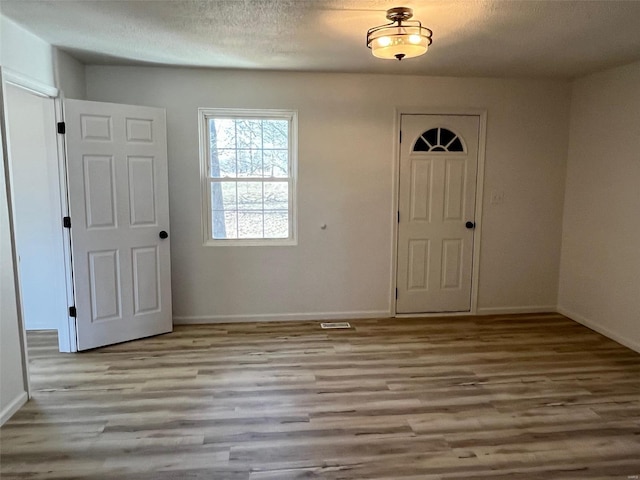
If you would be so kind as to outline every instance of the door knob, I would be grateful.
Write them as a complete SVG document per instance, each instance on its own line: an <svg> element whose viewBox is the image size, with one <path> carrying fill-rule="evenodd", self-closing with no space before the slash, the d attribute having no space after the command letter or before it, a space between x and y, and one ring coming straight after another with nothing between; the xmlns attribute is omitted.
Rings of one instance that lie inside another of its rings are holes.
<svg viewBox="0 0 640 480"><path fill-rule="evenodd" d="M465 227L468 229L474 229L475 227L475 223L471 221L467 221L465 224Z"/></svg>
<svg viewBox="0 0 640 480"><path fill-rule="evenodd" d="M169 237L168 232L167 232L163 230L159 232L159 238L161 239L165 239Z"/></svg>

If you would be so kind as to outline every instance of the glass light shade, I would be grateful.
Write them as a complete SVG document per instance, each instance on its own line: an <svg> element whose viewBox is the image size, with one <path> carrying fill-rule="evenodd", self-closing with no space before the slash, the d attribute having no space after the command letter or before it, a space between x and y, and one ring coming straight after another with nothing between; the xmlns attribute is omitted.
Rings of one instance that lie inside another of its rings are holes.
<svg viewBox="0 0 640 480"><path fill-rule="evenodd" d="M427 52L429 44L429 38L423 33L419 27L403 26L401 27L393 26L376 31L370 38L370 47L374 56L378 58L387 59L397 59L417 57Z"/></svg>

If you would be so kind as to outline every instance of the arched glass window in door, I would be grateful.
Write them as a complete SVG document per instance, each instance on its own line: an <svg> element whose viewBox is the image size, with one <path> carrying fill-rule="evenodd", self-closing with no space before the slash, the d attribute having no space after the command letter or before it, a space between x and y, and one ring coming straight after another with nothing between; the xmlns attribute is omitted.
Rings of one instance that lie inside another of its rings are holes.
<svg viewBox="0 0 640 480"><path fill-rule="evenodd" d="M425 131L417 140L414 145L413 150L415 152L464 152L464 147L460 138L453 132L445 128L438 127Z"/></svg>

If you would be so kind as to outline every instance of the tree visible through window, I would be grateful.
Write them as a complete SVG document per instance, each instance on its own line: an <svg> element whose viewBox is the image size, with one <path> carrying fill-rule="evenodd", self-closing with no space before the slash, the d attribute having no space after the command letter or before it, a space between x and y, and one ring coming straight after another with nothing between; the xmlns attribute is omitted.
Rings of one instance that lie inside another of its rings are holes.
<svg viewBox="0 0 640 480"><path fill-rule="evenodd" d="M293 239L293 198L294 190L293 159L293 123L295 116L293 112L280 112L276 114L261 111L248 116L247 112L233 113L202 109L202 118L206 138L205 193L208 197L208 240L273 239Z"/></svg>

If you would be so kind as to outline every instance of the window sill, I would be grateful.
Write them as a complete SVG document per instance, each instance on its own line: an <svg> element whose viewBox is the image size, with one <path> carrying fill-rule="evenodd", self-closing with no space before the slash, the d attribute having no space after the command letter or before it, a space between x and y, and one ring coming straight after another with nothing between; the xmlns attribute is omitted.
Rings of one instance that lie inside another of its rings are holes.
<svg viewBox="0 0 640 480"><path fill-rule="evenodd" d="M291 246L297 246L298 243L296 239L272 239L274 240L266 239L231 239L227 240L208 240L204 242L204 247L268 247Z"/></svg>

